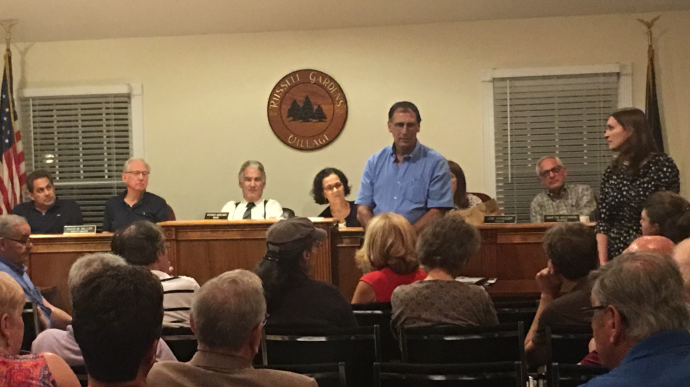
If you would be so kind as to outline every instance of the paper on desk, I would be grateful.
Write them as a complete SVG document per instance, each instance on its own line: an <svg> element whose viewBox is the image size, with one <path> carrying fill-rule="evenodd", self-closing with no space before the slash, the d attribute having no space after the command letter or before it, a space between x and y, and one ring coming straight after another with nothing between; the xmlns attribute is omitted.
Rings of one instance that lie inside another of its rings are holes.
<svg viewBox="0 0 690 387"><path fill-rule="evenodd" d="M497 279L495 278L477 277L473 277L459 276L454 279L457 281L468 284L483 285L485 286L488 285L495 283Z"/></svg>

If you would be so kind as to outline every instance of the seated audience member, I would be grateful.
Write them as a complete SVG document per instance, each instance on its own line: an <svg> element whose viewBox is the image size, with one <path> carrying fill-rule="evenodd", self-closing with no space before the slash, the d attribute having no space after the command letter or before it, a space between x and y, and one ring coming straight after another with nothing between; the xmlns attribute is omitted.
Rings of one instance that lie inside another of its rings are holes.
<svg viewBox="0 0 690 387"><path fill-rule="evenodd" d="M266 323L266 327L277 326L287 326L333 328L347 328L357 326L357 322L350 306L335 285L309 278L309 267L319 245L326 237L326 231L315 227L310 219L298 217L279 221L270 227L266 233L266 254L256 266L256 272L263 284L269 316Z"/></svg>
<svg viewBox="0 0 690 387"><path fill-rule="evenodd" d="M72 325L69 325L66 330L50 329L42 332L37 336L32 345L32 353L36 354L43 352L53 353L59 356L63 359L71 366L80 366L84 365L84 361L81 350L76 342ZM126 261L122 258L116 255L109 253L94 253L82 257L75 262L70 269L68 280L68 287L72 299L81 295L76 294L78 285L88 276L96 272L107 271L114 267L127 265ZM172 352L164 341L159 340L155 358L160 361L175 361L177 360Z"/></svg>
<svg viewBox="0 0 690 387"><path fill-rule="evenodd" d="M126 189L122 194L109 198L105 203L103 231L115 231L138 220L147 220L155 223L169 220L169 210L165 199L146 191L149 182L150 166L141 158L131 158L124 163L122 179L126 184Z"/></svg>
<svg viewBox="0 0 690 387"><path fill-rule="evenodd" d="M679 268L684 281L686 297L690 300L690 239L687 239L680 242L675 248L673 253L673 257L677 264Z"/></svg>
<svg viewBox="0 0 690 387"><path fill-rule="evenodd" d="M19 356L24 334L24 325L22 317L23 308L26 301L24 293L21 287L11 276L6 273L0 272L0 385L4 386L71 387L79 387L80 383L65 361L55 354L49 353L42 353Z"/></svg>
<svg viewBox="0 0 690 387"><path fill-rule="evenodd" d="M540 303L534 320L525 339L525 354L529 365L536 367L543 365L548 361L546 350L546 328L555 325L577 325L586 326L590 324L590 316L582 313L581 309L590 305L591 285L587 275L598 267L598 254L596 236L593 229L580 223L567 223L554 226L545 233L544 240L544 249L549 259L548 266L537 274L536 280L541 292ZM574 284L568 293L559 297L563 284Z"/></svg>
<svg viewBox="0 0 690 387"><path fill-rule="evenodd" d="M530 207L531 219L531 223L539 223L543 222L544 215L569 214L577 214L587 216L591 216L594 212L596 208L596 200L592 190L588 185L574 184L566 184L567 170L560 159L555 156L544 156L536 163L536 170L539 181L547 190L538 194L533 200Z"/></svg>
<svg viewBox="0 0 690 387"><path fill-rule="evenodd" d="M610 369L609 373L596 377L583 386L589 387L640 386L671 387L688 386L690 378L690 317L683 290L683 280L675 262L668 255L652 252L624 253L592 273L593 284L591 302L593 332L601 364Z"/></svg>
<svg viewBox="0 0 690 387"><path fill-rule="evenodd" d="M399 286L409 284L424 279L427 274L419 268L419 263L415 249L417 238L416 232L412 226L403 216L393 213L383 213L374 217L367 226L363 246L356 254L356 260L358 264L365 272L371 271L361 277L353 296L352 303L390 302L393 291Z"/></svg>
<svg viewBox="0 0 690 387"><path fill-rule="evenodd" d="M146 386L146 377L154 362L158 342L160 338L163 314L163 290L159 281L145 268L129 265L125 265L95 272L88 275L73 290L74 335L82 351L86 367L89 374L89 386Z"/></svg>
<svg viewBox="0 0 690 387"><path fill-rule="evenodd" d="M148 221L137 221L122 228L114 233L111 243L111 248L114 253L124 258L129 264L143 266L149 269L160 280L164 290L164 315L163 326L170 327L189 327L189 313L196 292L199 288L197 281L191 277L181 276L171 276L167 273L172 271L165 244L165 240L161 227Z"/></svg>
<svg viewBox="0 0 690 387"><path fill-rule="evenodd" d="M27 268L24 264L28 261L29 255L33 245L30 240L31 228L24 218L16 215L0 215L0 271L9 274L23 289L27 301L37 304L41 311L41 321L43 325L64 329L71 323L71 317L65 312L53 306L43 297L39 288L34 285L26 273Z"/></svg>
<svg viewBox="0 0 690 387"><path fill-rule="evenodd" d="M306 386L317 387L316 381L309 377L288 372L266 369L256 369L252 367L252 361L260 346L263 324L267 310L261 280L254 274L246 270L239 269L224 273L205 283L199 292L192 309L192 327L199 341L198 351L188 363L161 362L154 365L148 376L148 384L152 387L233 386Z"/></svg>
<svg viewBox="0 0 690 387"><path fill-rule="evenodd" d="M642 227L643 236L660 235L670 239L673 243L677 243L689 237L690 237L690 202L674 192L668 191L660 191L649 196L644 204L640 222Z"/></svg>
<svg viewBox="0 0 690 387"><path fill-rule="evenodd" d="M13 214L24 217L30 225L32 234L62 234L65 225L79 225L83 224L83 220L81 210L78 204L72 200L63 200L56 197L52 177L46 170L37 170L28 175L26 183L31 201L22 203L16 206L12 210Z"/></svg>
<svg viewBox="0 0 690 387"><path fill-rule="evenodd" d="M318 173L314 179L311 193L314 199L317 204L329 204L329 206L319 214L319 217L332 218L337 219L340 224L349 227L360 227L360 223L357 219L357 205L352 201L348 201L344 198L349 195L351 188L346 177L343 172L335 168L325 168Z"/></svg>
<svg viewBox="0 0 690 387"><path fill-rule="evenodd" d="M314 280L309 278L309 267L316 251L318 244L326 238L326 231L315 227L308 218L295 217L279 221L270 227L266 233L266 254L256 267L256 273L263 283L269 316L265 326L287 326L337 328L353 327L357 325L352 309L338 289L331 284Z"/></svg>
<svg viewBox="0 0 690 387"><path fill-rule="evenodd" d="M655 235L653 236L643 236L636 239L632 242L624 252L629 253L633 252L646 251L660 252L665 254L672 255L675 245L670 239L662 236Z"/></svg>
<svg viewBox="0 0 690 387"><path fill-rule="evenodd" d="M450 170L452 187L453 199L455 205L455 209L466 209L471 208L483 202L478 196L466 192L466 181L464 173L461 167L455 161L448 160L447 162Z"/></svg>
<svg viewBox="0 0 690 387"><path fill-rule="evenodd" d="M275 200L263 198L263 193L266 183L266 174L263 166L259 161L249 160L242 165L238 176L239 180L239 185L242 190L243 199L240 201L230 201L224 205L220 212L229 212L228 220L257 219L276 219L281 217L283 213L282 206Z"/></svg>
<svg viewBox="0 0 690 387"><path fill-rule="evenodd" d="M490 296L481 286L464 284L455 280L466 263L480 248L480 238L478 230L457 216L449 215L442 218L436 219L421 233L417 246L417 250L420 262L429 272L425 279L408 285L401 285L394 290L391 301L392 307L392 324L398 333L402 328L433 325L484 326L499 324Z"/></svg>

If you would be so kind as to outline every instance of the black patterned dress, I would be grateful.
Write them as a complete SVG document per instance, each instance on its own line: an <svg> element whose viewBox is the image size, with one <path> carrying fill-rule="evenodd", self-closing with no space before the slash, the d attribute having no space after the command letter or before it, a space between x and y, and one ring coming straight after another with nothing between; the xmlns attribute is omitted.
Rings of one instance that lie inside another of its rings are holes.
<svg viewBox="0 0 690 387"><path fill-rule="evenodd" d="M612 259L622 253L634 239L641 235L640 217L645 200L653 193L666 190L678 193L680 189L679 170L670 156L662 153L654 155L642 166L636 175L630 176L629 167L624 166L614 170L612 166L608 167L602 177L600 190L599 217L595 231L608 236L608 259Z"/></svg>

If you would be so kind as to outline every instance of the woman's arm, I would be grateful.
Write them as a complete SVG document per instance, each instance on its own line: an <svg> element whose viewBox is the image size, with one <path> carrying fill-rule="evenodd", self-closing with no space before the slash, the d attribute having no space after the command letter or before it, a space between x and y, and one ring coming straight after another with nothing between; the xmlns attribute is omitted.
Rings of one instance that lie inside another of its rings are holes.
<svg viewBox="0 0 690 387"><path fill-rule="evenodd" d="M58 387L81 387L79 380L69 366L63 359L56 355L51 353L44 353L43 355L56 383Z"/></svg>
<svg viewBox="0 0 690 387"><path fill-rule="evenodd" d="M601 233L596 234L598 250L599 259L600 265L604 265L608 260L607 252L608 240L608 235Z"/></svg>
<svg viewBox="0 0 690 387"><path fill-rule="evenodd" d="M363 281L359 281L354 293L352 301L353 304L366 303L372 303L376 302L376 295L374 290L372 286L368 283Z"/></svg>

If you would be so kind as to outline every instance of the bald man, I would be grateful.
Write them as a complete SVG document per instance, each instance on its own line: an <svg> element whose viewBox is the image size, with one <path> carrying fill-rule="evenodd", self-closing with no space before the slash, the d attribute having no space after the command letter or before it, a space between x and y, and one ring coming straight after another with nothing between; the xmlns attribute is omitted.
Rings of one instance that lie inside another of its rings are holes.
<svg viewBox="0 0 690 387"><path fill-rule="evenodd" d="M668 238L661 236L642 236L633 241L623 253L629 253L643 251L649 251L658 252L670 255L673 255L675 244Z"/></svg>
<svg viewBox="0 0 690 387"><path fill-rule="evenodd" d="M680 269L683 278L685 283L685 289L686 293L690 296L690 238L682 241L675 247L673 254L673 258L677 263Z"/></svg>

